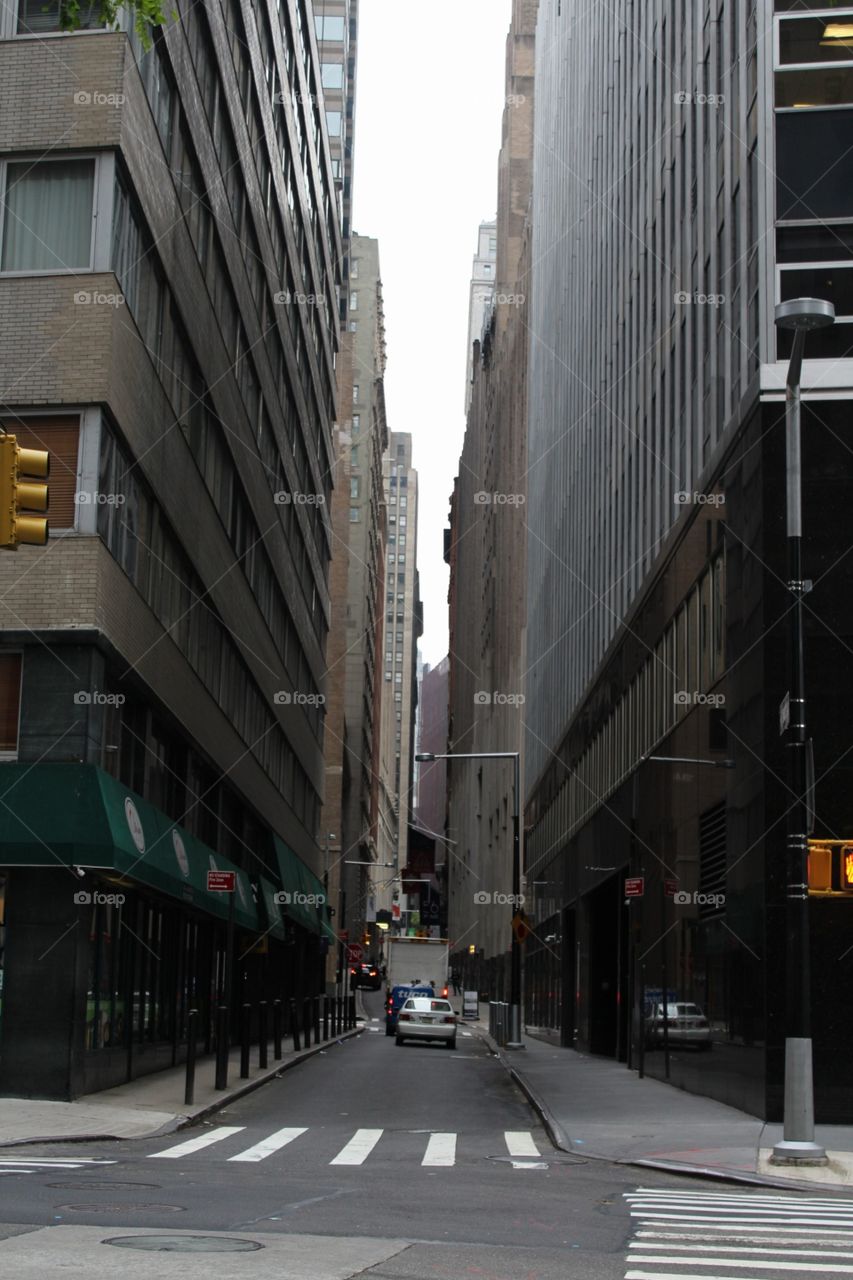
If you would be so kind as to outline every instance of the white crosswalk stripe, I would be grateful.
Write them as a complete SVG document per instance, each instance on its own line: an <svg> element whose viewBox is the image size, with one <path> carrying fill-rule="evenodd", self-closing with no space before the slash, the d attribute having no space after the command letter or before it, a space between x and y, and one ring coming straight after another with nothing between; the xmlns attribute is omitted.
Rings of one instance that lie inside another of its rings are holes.
<svg viewBox="0 0 853 1280"><path fill-rule="evenodd" d="M41 1159L27 1158L0 1158L0 1176L24 1175L54 1170L76 1170L116 1164L116 1160L88 1157L70 1158L45 1158Z"/></svg>
<svg viewBox="0 0 853 1280"><path fill-rule="evenodd" d="M247 1147L231 1154L214 1152L231 1163L257 1163L267 1159L292 1144L299 1142L299 1157L305 1159L306 1136L312 1133L308 1127L289 1126L277 1130ZM223 1125L157 1152L149 1153L148 1158L161 1159L181 1159L201 1153L207 1154L209 1148L244 1132L244 1127ZM362 1166L378 1146L387 1130L380 1128L359 1128L327 1163L334 1166ZM417 1157L423 1168L448 1168L456 1166L458 1134L454 1132L417 1131L426 1135L426 1146ZM514 1168L547 1169L546 1163L534 1163L542 1158L530 1131L505 1131L502 1136ZM314 1129L312 1137L323 1136L323 1129ZM417 1141L425 1141L422 1135ZM328 1152L322 1158L328 1160Z"/></svg>
<svg viewBox="0 0 853 1280"><path fill-rule="evenodd" d="M329 1164L336 1165L361 1165L379 1141L384 1131L380 1129L359 1129L353 1137L333 1159Z"/></svg>
<svg viewBox="0 0 853 1280"><path fill-rule="evenodd" d="M853 1275L853 1201L803 1195L741 1192L714 1192L641 1188L625 1197L637 1228L629 1245L625 1280L769 1280L772 1276L790 1280L795 1276Z"/></svg>

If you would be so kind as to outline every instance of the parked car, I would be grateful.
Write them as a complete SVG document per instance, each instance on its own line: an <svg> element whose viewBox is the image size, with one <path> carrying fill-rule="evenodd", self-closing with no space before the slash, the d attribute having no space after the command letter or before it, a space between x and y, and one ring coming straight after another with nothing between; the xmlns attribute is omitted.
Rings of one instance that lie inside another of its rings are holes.
<svg viewBox="0 0 853 1280"><path fill-rule="evenodd" d="M450 1049L455 1049L457 1041L457 1017L448 999L420 996L412 996L405 1000L399 1012L395 1036L397 1046L402 1045L405 1040L434 1040L442 1042Z"/></svg>
<svg viewBox="0 0 853 1280"><path fill-rule="evenodd" d="M386 1021L385 1026L386 1036L395 1035L399 1011L407 999L413 996L424 996L433 997L435 992L433 987L425 984L411 984L393 986L386 999Z"/></svg>
<svg viewBox="0 0 853 1280"><path fill-rule="evenodd" d="M367 963L361 963L350 967L350 986L352 990L358 987L374 990L378 990L381 986L382 979L377 966Z"/></svg>
<svg viewBox="0 0 853 1280"><path fill-rule="evenodd" d="M667 1038L671 1046L679 1046L692 1045L701 1050L711 1050L711 1033L708 1021L700 1007L694 1003L682 1002L671 1002L666 1005ZM664 1043L664 1003L654 1003L651 1007L647 1023L647 1042L658 1047Z"/></svg>

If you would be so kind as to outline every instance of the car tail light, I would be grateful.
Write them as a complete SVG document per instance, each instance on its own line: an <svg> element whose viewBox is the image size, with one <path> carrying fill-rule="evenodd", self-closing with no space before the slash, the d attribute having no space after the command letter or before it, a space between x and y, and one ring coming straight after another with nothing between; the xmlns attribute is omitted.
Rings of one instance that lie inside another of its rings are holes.
<svg viewBox="0 0 853 1280"><path fill-rule="evenodd" d="M455 1015L447 1015L443 1018L443 1022L447 1024L455 1024L457 1020Z"/></svg>
<svg viewBox="0 0 853 1280"><path fill-rule="evenodd" d="M447 999L448 993L448 988L446 985L442 990L442 996Z"/></svg>
<svg viewBox="0 0 853 1280"><path fill-rule="evenodd" d="M400 1013L398 1016L398 1021L407 1021L411 1020L410 1014L406 1013Z"/></svg>

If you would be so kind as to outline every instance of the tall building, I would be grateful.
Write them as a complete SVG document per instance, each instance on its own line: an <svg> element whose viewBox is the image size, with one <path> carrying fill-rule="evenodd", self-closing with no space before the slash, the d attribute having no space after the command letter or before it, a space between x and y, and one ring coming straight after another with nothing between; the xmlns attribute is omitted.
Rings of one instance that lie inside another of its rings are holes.
<svg viewBox="0 0 853 1280"><path fill-rule="evenodd" d="M384 694L394 705L393 733L394 737L394 790L398 820L397 850L399 868L407 865L409 826L413 819L414 734L417 699L417 642L423 630L417 560L418 475L412 464L412 437L410 433L391 431L383 465L388 524L385 609Z"/></svg>
<svg viewBox="0 0 853 1280"><path fill-rule="evenodd" d="M804 572L813 588L805 599L807 720L815 751L815 838L853 837L846 721L837 692L849 686L849 637L853 627L851 568L837 517L853 494L846 430L853 393L853 331L845 292L853 264L853 189L849 148L853 101L852 6L773 4L617 5L606 28L583 4L541 0L537 33L528 482L527 879L535 888L534 929L551 947L551 965L528 984L527 1022L560 1032L564 1043L635 1062L646 1011L657 996L695 1004L710 1024L714 1052L694 1057L648 1052L645 1070L774 1120L781 1114L784 1024L787 765L778 709L787 691L784 392L791 337L774 327L774 303L808 294L834 301L840 321L807 337L803 373ZM846 983L836 981L853 913L836 847L833 874L811 898L816 1104L818 1118L846 1121L853 1113L843 1065L853 1010ZM640 881L644 894L626 906L624 880Z"/></svg>
<svg viewBox="0 0 853 1280"><path fill-rule="evenodd" d="M524 595L526 520L526 474L529 238L526 228L532 169L534 33L537 0L515 0L507 43L506 101L498 173L498 207L494 290L479 334L473 335L473 385L462 454L453 497L450 538L449 752L462 754L523 751ZM513 810L514 769L511 760L467 760L447 761L448 916L455 966L471 989L494 991L496 999L508 999L511 920L519 904L512 904Z"/></svg>
<svg viewBox="0 0 853 1280"><path fill-rule="evenodd" d="M383 456L388 440L384 399L385 333L378 241L357 235L351 238L350 283L348 311L352 374L349 429L340 436L343 472L347 479L348 539L341 552L347 556L346 597L341 603L345 642L341 666L345 678L342 777L341 855L343 875L342 922L353 939L360 935L373 882L365 865L376 860L379 801L378 779L381 699L378 652L383 632L382 596L385 574L384 556L385 512L383 484ZM363 863L362 869L345 863Z"/></svg>
<svg viewBox="0 0 853 1280"><path fill-rule="evenodd" d="M355 106L357 68L358 18L358 0L313 0L314 21L320 59L325 115L330 148L332 171L338 202L344 260L342 266L341 319L345 322L348 303L349 248L352 231L352 195L354 160Z"/></svg>
<svg viewBox="0 0 853 1280"><path fill-rule="evenodd" d="M4 1092L71 1098L174 1063L186 1053L188 1007L199 1008L199 1039L211 1047L216 1003L314 993L321 982L325 914L317 827L323 780L323 696L329 608L330 498L341 242L311 5L184 3L145 53L132 30L97 31L57 37L58 7L19 1L3 6L0 31L0 418L6 431L52 454L50 543L0 554L3 808L0 829L5 934L0 1085ZM225 984L227 896L208 891L207 870L231 871L238 966Z"/></svg>
<svg viewBox="0 0 853 1280"><path fill-rule="evenodd" d="M478 230L478 243L473 262L469 299L465 409L466 415L469 411L472 391L474 343L481 338L483 326L495 285L495 274L497 250L497 225L495 221L481 223Z"/></svg>
<svg viewBox="0 0 853 1280"><path fill-rule="evenodd" d="M420 684L418 753L446 754L448 747L448 707L450 658L446 657L433 667L425 664ZM419 827L438 834L444 834L446 823L446 760L418 763L418 783L416 820Z"/></svg>

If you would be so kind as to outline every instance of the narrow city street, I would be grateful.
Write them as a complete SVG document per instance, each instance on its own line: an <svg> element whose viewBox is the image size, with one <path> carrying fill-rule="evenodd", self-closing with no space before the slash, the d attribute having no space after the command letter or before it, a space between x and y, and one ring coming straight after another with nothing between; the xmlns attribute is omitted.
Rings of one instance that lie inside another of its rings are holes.
<svg viewBox="0 0 853 1280"><path fill-rule="evenodd" d="M194 1239L192 1253L124 1252L120 1267L130 1275L194 1275L206 1270L205 1251L215 1251L217 1276L347 1277L362 1272L379 1277L460 1277L608 1280L668 1280L680 1274L784 1276L851 1272L853 1203L838 1196L809 1197L686 1179L556 1152L533 1112L480 1035L463 1027L455 1053L439 1045L396 1044L383 1033L381 994L368 993L364 1035L328 1050L195 1127L150 1140L54 1144L0 1149L0 1265L9 1276L45 1276L62 1257L64 1275L82 1277L115 1271L117 1254L103 1242L143 1234Z"/></svg>

